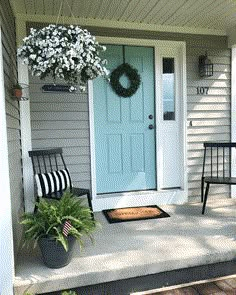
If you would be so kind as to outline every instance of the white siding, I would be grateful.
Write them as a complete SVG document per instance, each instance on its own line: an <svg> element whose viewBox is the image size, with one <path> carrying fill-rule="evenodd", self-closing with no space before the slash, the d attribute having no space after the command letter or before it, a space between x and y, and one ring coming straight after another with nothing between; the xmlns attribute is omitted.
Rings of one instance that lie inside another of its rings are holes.
<svg viewBox="0 0 236 295"><path fill-rule="evenodd" d="M187 136L188 144L188 171L189 195L192 200L198 200L200 191L200 181L202 169L203 153L203 141L218 141L223 140L230 141L230 114L231 110L230 81L230 64L231 60L230 51L225 48L217 39L212 43L210 48L196 47L191 46L187 47L187 86L188 100L187 104L188 114L188 132ZM197 56L204 54L204 50L207 50L208 56L214 64L214 76L200 80L197 74L198 61ZM229 196L229 186L211 186L210 193L211 198L213 195L222 196ZM210 87L209 90L208 95L197 95L196 86ZM224 48L219 48L221 46Z"/></svg>
<svg viewBox="0 0 236 295"><path fill-rule="evenodd" d="M19 103L12 98L12 89L17 80L16 53L16 42L14 17L8 1L2 2L0 4L0 15L2 22L2 33L3 55L4 76L5 90L7 125L8 148L9 162L10 182L11 202L12 208L13 228L14 240L15 256L17 252L21 238L22 228L19 224L19 217L22 213L23 209L23 200L22 177L21 152L20 128Z"/></svg>
<svg viewBox="0 0 236 295"><path fill-rule="evenodd" d="M32 144L33 148L43 149L53 147L62 147L65 159L72 176L73 185L85 188L90 188L90 161L89 138L89 130L87 93L65 93L48 93L42 92L42 86L47 83L51 83L49 80L41 81L38 78L30 77L30 98L32 133Z"/></svg>
<svg viewBox="0 0 236 295"><path fill-rule="evenodd" d="M22 213L23 209L23 200L22 177L21 152L20 129L20 124L19 103L12 98L12 86L16 83L17 79L16 56L16 47L15 24L13 15L8 1L0 4L0 13L2 21L2 31L3 53L4 79L5 86L6 104L7 126L8 146L10 181L11 197L12 211L13 225L14 243L15 253L16 255L18 249L21 237L21 227L19 224L19 217Z"/></svg>

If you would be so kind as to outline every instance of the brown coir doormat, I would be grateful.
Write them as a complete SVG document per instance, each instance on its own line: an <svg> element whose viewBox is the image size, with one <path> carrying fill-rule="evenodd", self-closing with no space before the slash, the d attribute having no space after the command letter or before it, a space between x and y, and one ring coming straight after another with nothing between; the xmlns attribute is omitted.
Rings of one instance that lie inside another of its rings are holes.
<svg viewBox="0 0 236 295"><path fill-rule="evenodd" d="M154 204L153 206L146 206L138 207L124 208L105 210L103 210L103 212L109 222L110 223L114 223L130 221L141 220L151 219L169 217L171 216Z"/></svg>

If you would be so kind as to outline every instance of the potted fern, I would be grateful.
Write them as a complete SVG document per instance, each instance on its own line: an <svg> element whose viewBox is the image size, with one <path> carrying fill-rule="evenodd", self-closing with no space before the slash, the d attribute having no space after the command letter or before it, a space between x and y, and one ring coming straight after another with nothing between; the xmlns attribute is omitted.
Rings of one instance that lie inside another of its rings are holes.
<svg viewBox="0 0 236 295"><path fill-rule="evenodd" d="M89 236L92 240L92 233L96 226L96 222L92 219L91 212L89 208L81 204L81 200L69 192L65 192L60 200L55 200L41 199L36 204L37 209L35 213L24 213L20 222L24 227L24 233L25 243L29 242L33 240L39 245L45 265L51 268L58 268L66 266L71 261L74 245L76 240L78 241L81 247L83 247L83 241L82 239L84 235Z"/></svg>

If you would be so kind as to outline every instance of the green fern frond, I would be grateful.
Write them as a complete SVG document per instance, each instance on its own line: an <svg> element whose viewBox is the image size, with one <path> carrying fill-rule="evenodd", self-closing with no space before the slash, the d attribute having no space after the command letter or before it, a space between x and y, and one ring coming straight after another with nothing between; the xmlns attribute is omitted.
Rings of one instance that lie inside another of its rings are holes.
<svg viewBox="0 0 236 295"><path fill-rule="evenodd" d="M58 235L56 239L57 241L61 243L65 250L66 251L68 251L68 241L63 234L59 233L58 234Z"/></svg>
<svg viewBox="0 0 236 295"><path fill-rule="evenodd" d="M92 241L92 234L98 224L92 218L90 209L82 204L83 201L75 196L69 192L65 192L60 200L56 200L40 199L40 201L36 203L37 209L37 213L25 213L22 217L20 223L24 226L25 238L26 242L33 240L37 241L40 237L44 236L48 236L54 238L60 242L66 250L68 247L67 238L62 233L64 224L68 219L72 226L68 234L75 237L79 241L80 245L83 245L82 237L85 235L89 237Z"/></svg>

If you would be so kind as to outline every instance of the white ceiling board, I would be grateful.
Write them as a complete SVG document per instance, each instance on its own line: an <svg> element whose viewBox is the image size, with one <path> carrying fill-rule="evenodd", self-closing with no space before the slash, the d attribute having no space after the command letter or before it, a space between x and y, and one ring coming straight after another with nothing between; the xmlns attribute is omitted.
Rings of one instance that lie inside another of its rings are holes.
<svg viewBox="0 0 236 295"><path fill-rule="evenodd" d="M145 9L145 8L148 4L141 0L140 0L138 1L137 1L135 9L132 9L134 10L130 13L129 17L129 21L137 21L137 18L139 22L140 20L140 12Z"/></svg>
<svg viewBox="0 0 236 295"><path fill-rule="evenodd" d="M34 5L35 9L35 14L37 14L44 15L45 13L45 3L44 5L45 0L41 1L35 1Z"/></svg>
<svg viewBox="0 0 236 295"><path fill-rule="evenodd" d="M162 12L164 8L165 10L166 4L169 5L167 4L171 2L167 2L164 0L159 0L155 6L154 7L152 11L150 11L150 12L145 18L144 20L143 18L143 22L147 23L151 23L154 18L154 23L157 23L158 15L158 14L162 15Z"/></svg>
<svg viewBox="0 0 236 295"><path fill-rule="evenodd" d="M111 0L104 0L100 1L101 4L95 16L96 18L101 19L107 18L108 20L108 17L106 13L107 13L107 9L111 3Z"/></svg>
<svg viewBox="0 0 236 295"><path fill-rule="evenodd" d="M69 5L70 5L69 1L65 0L64 0L62 5L62 9L61 11L62 17L66 17L70 16L70 10L68 6Z"/></svg>
<svg viewBox="0 0 236 295"><path fill-rule="evenodd" d="M119 20L117 21L121 20L121 17L126 9L126 8L128 5L130 1L131 0L121 0L119 3L121 4L117 6L116 9L115 8L112 15L112 19L115 20Z"/></svg>
<svg viewBox="0 0 236 295"><path fill-rule="evenodd" d="M203 7L202 11L197 11L189 23L191 25L195 26L204 27L203 21L204 22L205 20L205 25L207 25L207 27L211 27L211 23L207 22L206 20L208 19L212 12L213 12L218 9L220 5L224 5L223 4L221 0L215 0L211 3L206 2L207 6Z"/></svg>
<svg viewBox="0 0 236 295"><path fill-rule="evenodd" d="M177 11L183 7L183 6L186 2L186 0L184 0L176 2L179 4L175 6L174 12L171 6L167 7L164 11L164 8L162 11L162 15L161 15L158 17L157 15L158 19L158 23L163 24L165 24L166 19L167 19L174 16Z"/></svg>
<svg viewBox="0 0 236 295"><path fill-rule="evenodd" d="M51 14L52 16L54 13L54 0L44 0L44 8L45 14L46 12Z"/></svg>
<svg viewBox="0 0 236 295"><path fill-rule="evenodd" d="M95 14L98 9L100 4L99 1L93 1L89 0L91 1L87 1L87 3L85 7L84 8L84 17L89 17L94 18Z"/></svg>
<svg viewBox="0 0 236 295"><path fill-rule="evenodd" d="M188 17L186 21L181 25L186 26L191 26L196 27L196 23L197 23L197 27L202 27L200 26L200 22L204 17L208 16L210 10L213 9L214 6L217 5L217 1L215 0L210 0L206 1L203 1L199 7L198 2L197 0L196 2L195 9L196 10L192 11L191 17Z"/></svg>
<svg viewBox="0 0 236 295"><path fill-rule="evenodd" d="M231 27L236 25L235 14L230 17L227 17L228 23L229 24L228 28L232 28Z"/></svg>
<svg viewBox="0 0 236 295"><path fill-rule="evenodd" d="M84 12L86 8L86 6L92 1L86 0L74 0L73 6L73 10L72 10L75 17L84 17Z"/></svg>
<svg viewBox="0 0 236 295"><path fill-rule="evenodd" d="M53 11L52 15L57 16L58 16L60 10L61 4L61 0L53 0ZM49 14L51 12L49 11L48 11ZM47 11L46 13L47 15Z"/></svg>
<svg viewBox="0 0 236 295"><path fill-rule="evenodd" d="M14 0L10 0L10 3L14 11L17 11L19 13L25 13L26 11L26 9L25 0L20 0L16 1Z"/></svg>
<svg viewBox="0 0 236 295"><path fill-rule="evenodd" d="M106 10L103 11L101 16L103 19L106 18L110 20L118 20L119 18L117 14L119 6L120 6L124 7L118 3L117 0L110 0L108 5L106 9ZM123 6L124 4L126 2L123 2Z"/></svg>
<svg viewBox="0 0 236 295"><path fill-rule="evenodd" d="M224 30L220 30L201 28L182 27L170 26L165 26L161 25L140 23L130 22L123 22L107 20L96 19L80 18L76 18L66 17L64 20L64 24L70 25L71 24L77 24L84 27L96 27L118 29L139 30L148 31L170 32L174 33L197 34L210 35L227 36L227 32ZM36 27L38 22L40 28L40 23L56 23L56 16L40 15L17 15L17 19L20 21L26 21L24 22L35 23Z"/></svg>
<svg viewBox="0 0 236 295"><path fill-rule="evenodd" d="M72 10L72 8L73 0L64 0L63 3L63 12L62 12L64 16L74 16L74 14Z"/></svg>
<svg viewBox="0 0 236 295"><path fill-rule="evenodd" d="M165 21L166 25L176 25L180 26L186 23L187 19L191 19L194 14L195 16L197 8L206 2L205 0L199 0L192 3L192 1L187 1L182 7L177 10L179 11L174 12L172 16L171 16ZM187 15L186 12L186 11L188 11Z"/></svg>
<svg viewBox="0 0 236 295"><path fill-rule="evenodd" d="M33 0L25 0L26 12L28 14L35 14L35 1Z"/></svg>
<svg viewBox="0 0 236 295"><path fill-rule="evenodd" d="M135 28L139 29L140 25L152 26L163 26L167 28L171 26L171 32L175 26L177 31L185 30L187 32L191 30L198 30L203 33L204 29L227 32L225 31L236 23L236 0L144 0L10 0L16 15L24 18L30 20L35 16L36 19L43 19L53 20L52 16L58 16L61 3L63 4L63 8L61 12L62 16L61 15L58 22L68 21L71 16L71 23L78 23L79 20L74 21L73 17L94 22L94 24L107 23L108 27L111 23L108 22L119 22L116 27L129 27ZM112 24L112 28L116 26Z"/></svg>
<svg viewBox="0 0 236 295"><path fill-rule="evenodd" d="M231 3L227 6L226 6L221 3L222 4L219 4L217 8L216 8L207 15L204 19L199 22L200 25L206 27L204 26L210 25L214 27L223 27L227 26L227 23L232 16L235 17L236 11L236 3Z"/></svg>
<svg viewBox="0 0 236 295"><path fill-rule="evenodd" d="M120 18L121 21L127 21L127 18L128 20L130 14L135 10L137 5L137 1L135 0L130 0L128 3L128 4L122 14Z"/></svg>
<svg viewBox="0 0 236 295"><path fill-rule="evenodd" d="M212 3L213 5L215 2L215 0L206 2L206 1L203 0L200 6L201 6L201 10L199 12L199 8L197 0L196 3L194 7L194 9L190 15L188 14L186 15L189 15L187 19L181 24L184 26L193 26L193 24L197 21L195 20L199 20L199 18L203 18L204 16L208 15L208 12L205 11L208 11L209 7L212 7Z"/></svg>
<svg viewBox="0 0 236 295"><path fill-rule="evenodd" d="M141 22L145 21L144 20L151 11L153 11L154 7L156 6L157 2L156 0L151 0L146 3L143 0L143 4L144 6L141 11L138 12L138 17L140 21Z"/></svg>

